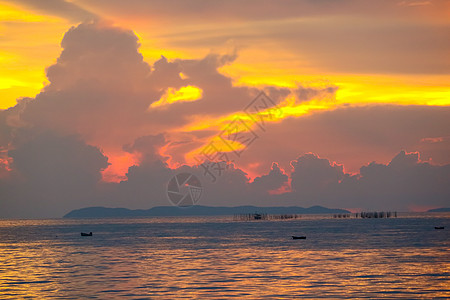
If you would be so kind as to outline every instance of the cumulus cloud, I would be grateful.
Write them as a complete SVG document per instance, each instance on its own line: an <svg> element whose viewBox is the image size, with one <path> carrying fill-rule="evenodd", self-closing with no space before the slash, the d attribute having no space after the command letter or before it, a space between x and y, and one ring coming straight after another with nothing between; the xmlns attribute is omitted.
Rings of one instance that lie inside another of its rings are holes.
<svg viewBox="0 0 450 300"><path fill-rule="evenodd" d="M359 175L344 174L342 166L331 163L326 159L322 159L312 154L305 155L293 162L292 184L293 192L302 202L311 203L321 203L325 205L337 205L341 207L372 209L376 210L389 209L406 211L412 208L412 204L425 207L430 206L445 206L450 195L450 165L434 166L426 162L420 162L418 153L408 153L401 151L387 164L374 163L361 167Z"/></svg>
<svg viewBox="0 0 450 300"><path fill-rule="evenodd" d="M374 163L361 167L360 173L355 175L346 173L342 166L311 153L303 155L292 161L292 171L289 175L279 168L278 163L273 163L272 168L252 181L246 173L232 164L223 164L220 172L215 171L216 181L209 176L201 166L183 166L173 169L160 161L131 167L127 175L127 179L118 184L112 184L113 192L107 197L117 206L125 206L135 208L145 208L151 206L169 204L166 193L167 183L173 175L185 172L193 174L199 178L204 189L202 197L198 204L216 206L256 205L265 206L289 206L294 205L303 206L322 205L330 207L356 208L368 210L389 210L406 211L411 210L414 206L431 207L445 206L450 195L450 165L438 166L420 161L418 154L401 151L388 164ZM269 193L286 185L290 187L278 193Z"/></svg>
<svg viewBox="0 0 450 300"><path fill-rule="evenodd" d="M292 181L291 183L293 191L314 195L320 199L320 192L327 189L331 188L339 183L344 176L343 167L334 163L332 164L326 159L322 159L311 153L310 154L306 154L291 162L293 169L292 176L291 174Z"/></svg>
<svg viewBox="0 0 450 300"><path fill-rule="evenodd" d="M193 60L177 59L169 62L164 56L151 65L144 61L139 51L139 41L132 31L109 26L102 21L83 23L70 29L65 35L61 44L63 50L56 63L47 69L49 84L33 99L27 99L20 114L20 121L30 126L55 131L61 134L78 134L88 143L99 147L107 154L122 151L124 145L130 145L140 137L165 133L168 145L166 152L180 163L184 162L184 155L180 151L188 152L200 146L210 137L218 133L222 128L194 129L186 129L186 126L195 128L206 119L216 120L242 111L257 94L259 90L244 86L234 86L231 78L219 73L218 68L234 61L238 55L234 52L224 55L210 54L201 59ZM201 98L195 101L187 102L180 101L171 104L164 109L152 108L151 104L157 102L170 89L177 89L187 86L195 86L202 90ZM277 104L292 92L286 88L268 87L267 92ZM313 89L309 89L308 93L313 93ZM179 148L182 141L183 149Z"/></svg>
<svg viewBox="0 0 450 300"><path fill-rule="evenodd" d="M266 132L262 134L257 144L247 149L239 161L239 165L255 173L261 173L268 169L272 161L277 161L283 169L290 170L290 161L302 153L317 153L321 156L344 165L347 173L358 173L360 167L370 161L375 160L385 164L402 149L412 152L419 151L423 161L431 161L435 164L450 164L450 140L443 138L442 142L431 143L423 141L424 138L437 137L445 137L450 135L450 107L415 106L379 105L377 106L342 107L329 111L319 112L298 118L288 118L279 123L270 124Z"/></svg>
<svg viewBox="0 0 450 300"><path fill-rule="evenodd" d="M181 166L177 168L171 168L154 155L155 151L147 151L152 159L129 168L126 179L118 183L99 183L100 171L107 166L107 160L97 148L86 145L74 137L58 137L48 134L38 136L10 153L14 160L15 179L1 181L2 189L2 216L57 216L70 209L97 205L134 208L146 208L158 205L169 205L167 194L167 184L173 175L186 172L196 175L200 180L204 189L203 196L198 204L215 206L258 205L302 206L321 205L337 207L383 210L409 210L413 205L434 207L446 205L450 192L450 165L438 166L420 161L418 154L401 151L388 164L372 163L361 168L359 175L346 174L342 166L311 153L303 155L292 161L292 171L289 176L275 162L267 173L257 177L252 181L245 172L233 164L223 165L215 181L210 177L202 166ZM154 136L139 140L129 148L139 152L139 146L146 144L156 150L162 137ZM269 192L290 184L290 190L273 194Z"/></svg>
<svg viewBox="0 0 450 300"><path fill-rule="evenodd" d="M359 182L362 195L373 207L389 206L396 206L404 208L411 208L412 205L433 206L443 206L448 205L448 198L450 195L449 183L450 185L450 165L438 166L434 166L426 162L420 162L418 153L408 153L401 151L398 155L394 157L388 165L373 163L361 168L361 178Z"/></svg>
<svg viewBox="0 0 450 300"><path fill-rule="evenodd" d="M110 27L100 22L92 22L81 24L68 30L65 34L61 44L63 50L56 63L47 69L47 76L51 84L46 87L46 91L59 90L67 89L74 85L78 85L80 81L84 82L94 81L94 83L103 85L108 84L118 85L123 88L130 85L130 89L141 82L150 71L149 66L143 61L143 57L138 51L139 44L138 39L132 31L123 29L116 27Z"/></svg>
<svg viewBox="0 0 450 300"><path fill-rule="evenodd" d="M264 192L275 191L279 189L288 184L288 180L289 178L285 171L279 167L278 163L274 162L272 165L271 169L268 174L257 177L253 180L252 185L258 189L264 191Z"/></svg>
<svg viewBox="0 0 450 300"><path fill-rule="evenodd" d="M70 29L65 35L61 44L63 50L56 63L47 69L47 76L50 82L35 99L29 99L28 103L21 114L21 120L33 126L54 130L64 134L79 134L88 142L107 150L111 148L122 149L123 144L130 144L137 138L147 135L173 131L186 125L206 117L215 118L242 110L250 99L256 95L257 90L249 87L234 87L230 78L218 72L218 68L236 59L236 53L225 55L211 54L200 60L186 60L178 59L171 62L162 57L151 66L145 61L139 51L139 41L132 31L109 26L99 21L80 24ZM170 105L170 109L153 109L149 106L160 99L169 88L178 89L184 86L197 86L203 91L201 99L191 102L177 102ZM186 75L183 79L180 72Z"/></svg>
<svg viewBox="0 0 450 300"><path fill-rule="evenodd" d="M1 190L0 213L1 217L54 217L62 214L70 208L93 204L97 185L101 178L101 171L108 166L108 159L95 147L87 145L78 137L72 136L62 137L49 132L35 134L27 132L27 140L7 153L12 159L12 174L6 179L0 182Z"/></svg>
<svg viewBox="0 0 450 300"><path fill-rule="evenodd" d="M130 153L137 153L140 157L140 163L144 164L152 162L159 160L163 161L168 159L160 155L159 151L162 146L166 145L166 141L163 134L154 135L142 136L137 139L131 144L124 145L123 149Z"/></svg>
<svg viewBox="0 0 450 300"><path fill-rule="evenodd" d="M65 35L62 42L63 51L55 64L47 68L47 75L50 82L39 95L28 104L21 115L22 120L33 126L57 131L66 134L79 134L88 142L107 148L113 144L116 148L121 148L123 144L132 142L135 138L144 134L144 125L140 125L147 116L145 112L149 104L158 98L159 92L150 90L144 82L150 71L149 65L143 61L143 57L138 51L138 42L136 36L130 31L108 26L95 22L82 24L76 27L72 27Z"/></svg>
<svg viewBox="0 0 450 300"><path fill-rule="evenodd" d="M208 124L241 112L259 92L253 87L233 85L231 78L219 72L219 68L234 61L237 53L224 55L210 54L201 59L170 61L163 57L150 66L139 52L139 41L133 32L97 21L84 23L70 29L63 38L61 56L47 70L49 84L34 98L24 98L14 107L0 113L0 204L2 217L36 217L59 216L71 209L96 205L146 208L157 205L167 205L166 188L170 178L180 172L190 172L200 178L205 189L200 205L309 205L320 204L335 207L350 207L407 209L409 203L443 205L448 193L449 165L439 166L422 162L416 155L402 152L389 163L374 163L362 168L357 175L347 173L341 164L333 163L310 152L338 161L338 156L349 158L362 149L379 153L379 147L393 146L387 152L391 156L401 148L398 143L406 141L412 146L431 136L448 136L448 108L416 108L406 107L350 108L273 122L258 142L253 145L234 163L228 163L216 181L212 181L202 166L183 165L185 154L199 147L222 130L219 126ZM287 98L294 94L299 101L327 101L335 95L336 87L311 88L301 86L296 89L266 87L267 94L279 105ZM135 155L139 159L130 167L122 182L101 182L101 174L108 166L108 154L115 152ZM202 90L202 97L195 101L173 102L164 110L150 107L170 88L178 89L185 86L196 86ZM246 169L254 172L253 180Z"/></svg>

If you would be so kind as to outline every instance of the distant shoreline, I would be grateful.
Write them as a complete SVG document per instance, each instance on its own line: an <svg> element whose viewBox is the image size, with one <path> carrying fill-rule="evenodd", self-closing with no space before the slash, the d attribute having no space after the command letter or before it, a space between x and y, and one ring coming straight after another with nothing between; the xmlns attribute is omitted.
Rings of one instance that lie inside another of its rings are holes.
<svg viewBox="0 0 450 300"><path fill-rule="evenodd" d="M426 212L450 212L450 207L446 207L448 208L441 208L431 209Z"/></svg>
<svg viewBox="0 0 450 300"><path fill-rule="evenodd" d="M146 210L138 209L135 210L124 208L90 207L73 210L62 217L67 219L90 218L132 217L169 216L215 216L241 214L263 213L274 214L336 214L351 213L350 211L343 209L335 209L318 206L314 206L306 208L296 206L284 207L267 207L247 206L225 207L199 206L183 207L183 208L172 206L158 206Z"/></svg>

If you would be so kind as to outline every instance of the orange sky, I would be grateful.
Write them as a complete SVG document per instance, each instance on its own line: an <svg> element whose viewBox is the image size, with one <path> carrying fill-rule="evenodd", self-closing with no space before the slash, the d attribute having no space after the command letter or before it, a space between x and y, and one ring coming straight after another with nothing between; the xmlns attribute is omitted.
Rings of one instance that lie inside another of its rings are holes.
<svg viewBox="0 0 450 300"><path fill-rule="evenodd" d="M198 3L170 6L161 0L144 4L133 1L61 1L61 5L53 7L47 4L29 1L0 1L0 109L6 109L15 105L18 98L35 96L49 83L46 77L46 68L55 63L61 51L60 41L67 29L85 20L95 18L112 25L130 29L138 36L141 45L139 51L150 66L163 55L170 61L178 59L201 59L211 53L236 56L233 60L219 68L221 73L231 78L235 87L254 87L263 90L268 86L295 89L299 87L317 89L333 86L338 87L333 96L302 101L291 95L280 103L284 114L272 123L278 123L283 120L342 108L392 104L401 105L450 106L449 48L450 4L446 1L363 1L357 4L350 1L343 1L326 7L306 1L288 1L285 6L275 6L270 0L258 5L253 0L243 4L231 1L200 8ZM192 116L191 122L165 130L170 135L222 129L237 116L245 116L237 110L221 114ZM129 165L135 163L135 159L121 149L92 137L88 142L103 149L109 156L111 165L105 178L122 178ZM195 102L202 98L203 87L188 85L178 89L170 86L160 98L148 110L165 109L175 102ZM197 139L197 144L184 153L184 160L169 150L165 150L174 165L192 161L192 155L207 144L213 137ZM332 158L345 164L349 171L357 171L361 162L346 161L336 156ZM258 174L260 170L251 170L257 163L251 160L242 162L242 167ZM385 162L393 154L387 152L374 158Z"/></svg>
<svg viewBox="0 0 450 300"><path fill-rule="evenodd" d="M59 0L45 1L23 0L0 0L0 217L59 217L73 209L92 206L139 208L168 205L167 186L173 176L182 172L195 174L204 188L201 205L218 206L256 205L261 206L322 206L376 210L412 210L448 206L450 188L450 2L443 0L346 0L324 1L296 0L228 0L224 1L182 0Z"/></svg>
<svg viewBox="0 0 450 300"><path fill-rule="evenodd" d="M324 53L313 54L311 49L291 46L287 47L283 42L278 42L272 31L283 30L285 25L300 23L304 26L311 26L311 34L319 35L320 28L330 26L342 27L342 35L351 30L346 26L364 26L372 20L363 20L363 16L375 18L385 9L390 9L393 4L378 7L379 12L369 7L344 18L338 10L335 14L327 13L320 17L284 16L281 11L279 18L267 19L256 19L251 16L237 15L235 19L205 17L192 22L187 11L184 18L176 19L181 13L159 5L160 9L170 15L146 15L133 8L133 3L127 5L114 2L108 5L103 1L71 1L79 6L116 24L133 29L140 38L140 50L147 62L153 62L163 55L170 59L181 58L199 58L210 52L225 52L237 49L239 56L233 63L222 68L222 72L233 77L236 84L261 86L274 85L292 87L305 82L314 86L326 81L340 86L336 99L342 103L394 103L405 104L450 105L449 73L438 70L417 70L407 73L405 66L399 66L398 71L393 70L379 71L370 64L363 72L354 72L349 68L324 64L330 58ZM30 5L28 1L0 1L0 28L2 36L0 58L0 108L7 108L14 105L17 98L36 95L46 83L45 68L53 63L61 50L59 44L67 28L83 20L74 20L64 13L47 9L36 4ZM436 31L441 30L448 33L450 7L447 1L419 2L399 0L395 6L396 14L387 15L380 23L397 23L392 26L437 27ZM399 57L384 53L404 50L394 46L379 49L379 56L385 56L386 64ZM372 54L361 47L360 53L352 53L356 60L367 62ZM409 55L405 46L405 52L398 55L406 56L405 63L416 64L414 60L418 55ZM436 51L431 46L420 54L420 58L426 59ZM448 68L450 58L447 53L443 68ZM246 41L242 34L254 35L250 41ZM333 47L334 40L323 44ZM336 56L335 61L348 58ZM194 44L190 39L203 42ZM126 5L129 9L122 10ZM445 50L445 43L441 45Z"/></svg>

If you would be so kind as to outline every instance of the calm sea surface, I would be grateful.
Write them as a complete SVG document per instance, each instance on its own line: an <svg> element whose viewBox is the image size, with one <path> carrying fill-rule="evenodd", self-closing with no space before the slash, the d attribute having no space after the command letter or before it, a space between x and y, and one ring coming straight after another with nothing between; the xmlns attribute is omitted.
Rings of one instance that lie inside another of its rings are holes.
<svg viewBox="0 0 450 300"><path fill-rule="evenodd" d="M69 299L92 298L110 299L127 297L168 299L181 298L248 298L252 299L265 298L450 298L450 214L431 214L427 215L404 215L389 219L334 219L330 217L306 216L296 220L236 222L230 217L151 218L141 219L65 220L0 220L0 298L48 298ZM306 235L307 240L292 240L290 235ZM94 232L93 237L80 237L80 231ZM445 226L445 230L435 230L434 226Z"/></svg>

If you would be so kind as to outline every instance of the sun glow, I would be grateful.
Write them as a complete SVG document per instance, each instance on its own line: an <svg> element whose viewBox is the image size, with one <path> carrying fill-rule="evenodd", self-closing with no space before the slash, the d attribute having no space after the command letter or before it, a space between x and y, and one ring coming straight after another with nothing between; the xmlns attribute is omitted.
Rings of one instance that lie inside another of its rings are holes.
<svg viewBox="0 0 450 300"><path fill-rule="evenodd" d="M253 114L239 113L232 114L218 119L198 120L179 130L189 132L214 128L218 129L218 135L213 137L207 138L201 146L185 155L186 162L194 164L199 161L195 157L204 156L203 152L213 145L215 149L226 154L233 151L238 152L246 148L246 145L240 142L236 135L244 133L255 132L258 128L256 123L260 120L267 124L281 122L284 118L297 117L320 111L329 110L336 108L336 103L330 99L314 99L304 102L299 102L296 95L290 95L281 103L276 108L271 107Z"/></svg>
<svg viewBox="0 0 450 300"><path fill-rule="evenodd" d="M227 129L230 123L237 119L242 120L245 126L236 129L236 133L258 129L254 122L254 118L262 118L268 123L282 122L286 118L297 118L318 112L348 106L385 105L415 105L446 106L450 105L450 76L444 75L387 73L383 74L362 74L340 73L316 64L304 53L290 49L283 44L275 42L274 38L261 36L256 43L249 43L243 47L239 46L239 40L232 44L238 54L235 60L218 68L220 73L231 78L234 86L256 87L262 90L270 86L294 90L300 87L313 87L336 86L337 90L333 98L317 99L302 101L291 94L278 105L282 114L274 114L269 110L260 111L257 115L249 115L238 111L230 114L210 116L201 114L192 116L189 124L172 130L185 132L212 131L219 133ZM5 109L16 104L16 99L22 97L31 97L39 93L46 84L45 68L53 64L61 49L60 44L62 36L73 25L70 21L57 17L47 15L18 4L5 4L0 1L0 28L1 32L0 47L0 109ZM157 19L138 19L118 14L114 16L114 23L125 28L132 28L139 39L141 45L139 51L147 62L151 65L163 55L170 61L178 59L200 59L210 53L211 47L187 42L192 36L180 37L180 31L185 25L164 23L164 27ZM199 84L199 86L188 85L180 88L168 87L160 99L150 105L149 109L166 109L177 103L199 101L207 87ZM103 172L104 181L116 181L124 179L128 167L134 163L133 158L125 154L108 155L112 165ZM216 136L201 139L201 146L185 155L186 161L194 163L194 156L212 142L218 143L225 151L242 150L246 146L236 141L229 141L229 145L223 144L223 140ZM205 25L199 24L191 31L201 37ZM216 30L224 26L220 24L213 30L208 32L205 41L216 34ZM225 24L234 26L234 33L240 33L243 24ZM229 44L223 46L217 45L213 50L219 53ZM182 80L190 78L183 72L178 74ZM273 26L274 21L268 21L264 28ZM175 166L179 162L168 160Z"/></svg>
<svg viewBox="0 0 450 300"><path fill-rule="evenodd" d="M177 90L177 89L170 87L168 88L163 96L158 101L151 104L150 108L162 107L177 102L192 102L201 99L202 95L202 90L195 86L185 86Z"/></svg>
<svg viewBox="0 0 450 300"><path fill-rule="evenodd" d="M102 171L102 181L107 182L119 182L127 179L126 175L129 167L138 163L138 158L133 154L126 152L121 152L119 153L115 152L113 153L106 153L108 158L108 162L110 163L108 167Z"/></svg>
<svg viewBox="0 0 450 300"><path fill-rule="evenodd" d="M39 93L46 83L45 68L53 63L61 50L60 45L61 39L64 33L71 24L67 21L57 17L45 15L23 8L18 5L13 5L0 2L0 105L0 109L6 109L15 105L18 98L25 97L32 97Z"/></svg>

